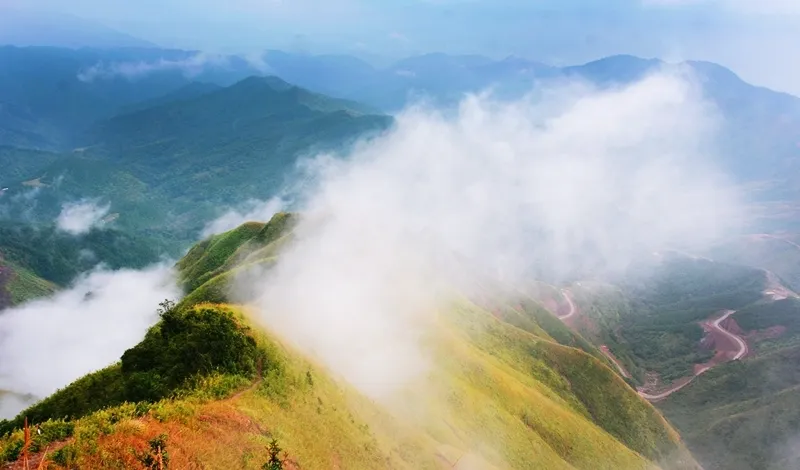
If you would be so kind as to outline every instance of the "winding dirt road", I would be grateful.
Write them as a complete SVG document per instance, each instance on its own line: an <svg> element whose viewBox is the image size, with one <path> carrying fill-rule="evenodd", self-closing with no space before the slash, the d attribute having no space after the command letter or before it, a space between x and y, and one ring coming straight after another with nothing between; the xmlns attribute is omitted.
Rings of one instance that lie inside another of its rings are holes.
<svg viewBox="0 0 800 470"><path fill-rule="evenodd" d="M650 401L658 401L666 398L685 387L697 377L721 363L739 360L747 354L748 350L747 344L741 337L730 332L720 325L736 312L732 310L726 310L720 317L712 321L704 322L703 324L707 332L711 335L717 334L729 340L737 346L732 357L726 358L720 353L710 362L696 368L695 372L693 376L681 379L674 383L671 387L656 394L653 394L638 390L639 395Z"/></svg>
<svg viewBox="0 0 800 470"><path fill-rule="evenodd" d="M666 398L683 388L694 380L698 376L697 375L687 378L681 379L675 383L672 387L658 394L651 394L644 392L640 390L637 390L638 394L649 401L658 401Z"/></svg>
<svg viewBox="0 0 800 470"><path fill-rule="evenodd" d="M602 353L612 362L623 377L627 378L631 378L630 374L619 361L611 352L609 348L605 345L601 345L599 348Z"/></svg>
<svg viewBox="0 0 800 470"><path fill-rule="evenodd" d="M566 320L573 316L576 312L576 307L569 293L566 289L561 289L561 293L568 305L569 309L568 313L562 316L557 316L561 321Z"/></svg>
<svg viewBox="0 0 800 470"><path fill-rule="evenodd" d="M711 324L721 333L737 343L739 349L731 360L738 360L745 356L748 350L746 342L739 336L729 332L719 324L735 313L733 310L728 310L724 312L723 316L716 320Z"/></svg>
<svg viewBox="0 0 800 470"><path fill-rule="evenodd" d="M721 363L738 360L744 357L748 351L747 343L741 337L726 330L721 324L736 312L732 310L725 310L720 317L714 320L702 322L705 331L717 340L716 345L717 355L708 363L696 366L694 375L680 379L672 384L669 388L656 393L651 393L641 390L637 390L640 396L650 401L658 401L666 398L685 387L697 377ZM576 314L577 308L567 289L561 289L561 293L570 308L566 314L556 316L563 321L568 320ZM624 377L630 377L630 375L605 345L600 345L600 351L607 356ZM723 348L724 339L728 341L736 349ZM734 355L729 356L732 350Z"/></svg>

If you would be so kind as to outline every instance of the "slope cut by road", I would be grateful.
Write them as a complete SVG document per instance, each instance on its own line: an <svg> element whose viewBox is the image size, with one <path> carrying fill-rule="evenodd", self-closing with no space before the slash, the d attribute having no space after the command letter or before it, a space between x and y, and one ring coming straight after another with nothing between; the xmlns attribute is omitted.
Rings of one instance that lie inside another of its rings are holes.
<svg viewBox="0 0 800 470"><path fill-rule="evenodd" d="M732 310L726 310L715 320L703 322L704 331L715 339L716 356L708 363L696 367L694 375L689 377L685 377L673 383L671 387L658 393L649 393L641 389L637 390L640 396L651 401L656 401L664 399L683 388L694 380L694 378L704 373L719 364L735 360L739 360L746 355L748 350L746 342L740 337L726 330L721 324L736 312ZM568 312L563 315L557 315L559 319L565 322L576 314L577 309L573 300L570 295L568 290L562 288L561 292L568 306ZM612 362L623 376L630 377L627 372L604 344L600 349Z"/></svg>
<svg viewBox="0 0 800 470"><path fill-rule="evenodd" d="M711 324L717 331L737 343L738 349L731 360L740 360L747 352L747 344L742 338L728 331L720 325L721 323L736 312L732 310L726 310L722 316Z"/></svg>
<svg viewBox="0 0 800 470"><path fill-rule="evenodd" d="M601 345L599 348L602 353L612 362L622 376L626 378L631 378L630 374L613 354L610 350L607 345Z"/></svg>
<svg viewBox="0 0 800 470"><path fill-rule="evenodd" d="M717 341L717 346L718 354L713 360L697 368L694 375L690 377L686 377L676 382L669 388L657 394L648 393L639 389L638 393L644 398L651 401L656 401L664 399L683 388L693 381L696 377L711 369L720 363L739 360L746 355L748 350L746 342L740 337L726 330L721 324L723 322L736 312L732 310L725 310L723 315L714 320L703 324L708 334L718 336L714 339L726 339L730 341L735 345L734 354L730 358L720 357L720 352L725 353L724 349L719 347L721 341Z"/></svg>
<svg viewBox="0 0 800 470"><path fill-rule="evenodd" d="M569 293L565 288L561 290L562 295L567 303L568 307L568 311L565 315L557 316L561 321L566 320L572 317L576 312L576 307Z"/></svg>

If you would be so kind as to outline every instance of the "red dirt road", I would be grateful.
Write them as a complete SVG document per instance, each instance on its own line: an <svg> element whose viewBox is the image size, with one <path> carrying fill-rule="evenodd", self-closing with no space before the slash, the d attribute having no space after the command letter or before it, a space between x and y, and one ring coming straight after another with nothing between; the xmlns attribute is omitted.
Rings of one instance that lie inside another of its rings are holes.
<svg viewBox="0 0 800 470"><path fill-rule="evenodd" d="M631 378L631 376L618 360L611 352L609 348L605 345L601 345L599 349L615 366L622 376L626 378Z"/></svg>
<svg viewBox="0 0 800 470"><path fill-rule="evenodd" d="M576 307L569 293L565 288L561 290L562 295L566 301L568 306L568 310L566 314L562 315L558 315L558 318L563 321L568 319L572 317L576 312Z"/></svg>
<svg viewBox="0 0 800 470"><path fill-rule="evenodd" d="M704 321L700 324L706 333L706 338L710 340L715 352L714 359L704 364L695 365L694 375L682 378L674 382L666 389L655 391L641 388L637 390L640 396L650 401L659 401L680 390L690 383L698 376L704 373L717 365L727 362L742 359L748 352L748 346L743 338L727 330L723 324L736 312L732 310L722 311L719 317ZM568 306L567 314L556 316L568 325L571 318L576 314L577 309L567 289L562 289L561 292ZM620 374L627 378L632 377L613 355L607 346L602 345L599 349L616 367Z"/></svg>
<svg viewBox="0 0 800 470"><path fill-rule="evenodd" d="M723 363L742 359L748 352L747 344L741 337L726 330L722 325L735 311L726 309L718 319L704 321L701 325L712 342L716 353L713 359L707 363L695 366L694 375L690 377L686 377L672 383L670 387L657 393L649 393L639 388L638 392L642 397L650 401L659 401L680 390L690 383L698 376L718 365Z"/></svg>

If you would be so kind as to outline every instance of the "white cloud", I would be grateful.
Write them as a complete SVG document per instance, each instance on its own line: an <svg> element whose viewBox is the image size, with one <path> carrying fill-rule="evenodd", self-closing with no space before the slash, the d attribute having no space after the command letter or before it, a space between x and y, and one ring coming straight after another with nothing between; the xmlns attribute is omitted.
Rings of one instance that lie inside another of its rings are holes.
<svg viewBox="0 0 800 470"><path fill-rule="evenodd" d="M274 72L271 67L265 59L266 52L250 52L239 55L251 67L259 72L263 74L270 74Z"/></svg>
<svg viewBox="0 0 800 470"><path fill-rule="evenodd" d="M95 201L83 200L79 202L64 204L60 213L56 221L56 225L58 229L73 235L79 235L87 233L93 228L99 225L104 217L109 213L110 205L99 206Z"/></svg>
<svg viewBox="0 0 800 470"><path fill-rule="evenodd" d="M131 80L141 78L154 72L178 70L188 77L194 77L210 67L224 67L229 65L229 57L224 55L205 53L200 52L185 59L177 60L158 59L158 61L148 62L141 61L135 62L116 62L108 64L98 63L79 72L77 77L80 81L89 82L99 79L107 79L121 76Z"/></svg>
<svg viewBox="0 0 800 470"><path fill-rule="evenodd" d="M252 200L247 201L238 208L230 209L221 216L206 225L200 235L204 238L233 229L246 222L253 221L265 221L270 219L275 213L280 211L286 206L286 202L279 198L274 198L266 201Z"/></svg>
<svg viewBox="0 0 800 470"><path fill-rule="evenodd" d="M11 395L0 395L0 410L5 418L11 417L28 404L21 398L29 394L42 399L87 373L100 369L117 361L125 350L138 343L143 337L148 327L156 322L158 303L168 298L175 299L179 294L170 269L164 266L156 266L140 271L127 270L115 271L97 270L81 278L68 290L57 293L51 298L34 301L5 311L0 316L0 390L9 391Z"/></svg>
<svg viewBox="0 0 800 470"><path fill-rule="evenodd" d="M515 103L499 103L486 96L469 97L454 118L420 107L398 115L396 127L383 137L360 146L348 160L320 157L313 166L318 184L308 193L295 244L283 254L277 266L266 274L241 276L237 285L245 292L260 292L258 303L267 323L375 399L388 396L427 371L426 355L421 345L430 316L457 291L469 295L487 278L511 288L540 270L564 277L577 273L601 277L618 273L643 253L651 253L655 247L697 246L712 241L737 225L739 213L737 194L715 170L711 159L717 114L699 96L690 78L662 72L623 89L598 91L580 84L565 85Z"/></svg>

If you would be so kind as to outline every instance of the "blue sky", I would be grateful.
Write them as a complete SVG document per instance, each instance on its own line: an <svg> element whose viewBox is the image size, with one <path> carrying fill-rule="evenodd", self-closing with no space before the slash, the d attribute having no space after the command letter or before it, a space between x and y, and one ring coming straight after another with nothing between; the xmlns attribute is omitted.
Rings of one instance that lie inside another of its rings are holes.
<svg viewBox="0 0 800 470"><path fill-rule="evenodd" d="M791 51L800 44L800 0L371 0L0 0L0 5L22 5L52 12L59 11L90 19L167 47L191 48L217 52L248 52L271 47L320 53L349 53L369 57L393 58L428 52L474 53L502 57L512 54L558 64L583 62L610 54L625 53L674 59L707 59L727 65L753 82L800 94L800 55Z"/></svg>

